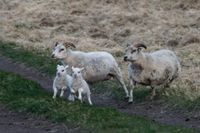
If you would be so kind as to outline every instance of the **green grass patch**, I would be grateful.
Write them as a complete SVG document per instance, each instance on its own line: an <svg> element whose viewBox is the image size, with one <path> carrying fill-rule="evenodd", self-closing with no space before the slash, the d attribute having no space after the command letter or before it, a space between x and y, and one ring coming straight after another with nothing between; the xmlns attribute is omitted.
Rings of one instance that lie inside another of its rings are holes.
<svg viewBox="0 0 200 133"><path fill-rule="evenodd" d="M53 75L55 74L56 66L56 60L52 59L49 52L45 52L37 51L33 49L29 50L25 50L25 49L21 47L16 45L15 43L11 42L6 42L0 41L0 54L4 56L8 57L16 61L22 62L29 66L34 67L38 69L42 72L46 73L52 76Z"/></svg>
<svg viewBox="0 0 200 133"><path fill-rule="evenodd" d="M144 118L125 114L117 112L115 109L109 108L102 108L94 106L90 106L87 104L80 104L78 101L73 103L68 102L64 99L59 98L55 100L52 99L52 94L48 93L42 89L39 85L34 82L25 79L17 75L0 71L0 102L5 104L9 107L16 111L21 112L29 112L37 115L41 115L54 121L58 122L62 122L71 127L80 127L83 131L88 132L127 132L142 133L140 132L147 133L153 133L157 132L164 133L170 132L171 133L191 133L196 132L192 130L180 127L176 127L159 124Z"/></svg>
<svg viewBox="0 0 200 133"><path fill-rule="evenodd" d="M172 96L163 97L163 99L165 99L172 107L177 108L183 108L183 107L189 111L193 112L194 111L199 111L200 109L200 98L198 98L192 101L193 100L189 100L184 97L180 96L176 96L172 95ZM174 102L175 101L177 102Z"/></svg>

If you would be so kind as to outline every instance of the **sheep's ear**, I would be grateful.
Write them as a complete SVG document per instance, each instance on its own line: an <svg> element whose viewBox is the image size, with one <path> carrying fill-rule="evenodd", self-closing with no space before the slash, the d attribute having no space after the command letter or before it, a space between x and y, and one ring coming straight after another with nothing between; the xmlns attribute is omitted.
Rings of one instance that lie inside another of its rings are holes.
<svg viewBox="0 0 200 133"><path fill-rule="evenodd" d="M66 65L68 66L65 66L65 70L66 69L70 66Z"/></svg>
<svg viewBox="0 0 200 133"><path fill-rule="evenodd" d="M63 45L67 48L71 47L76 48L76 46L71 42L65 42Z"/></svg>
<svg viewBox="0 0 200 133"><path fill-rule="evenodd" d="M128 42L126 46L127 47L131 46L130 42L129 44Z"/></svg>
<svg viewBox="0 0 200 133"><path fill-rule="evenodd" d="M53 45L56 47L59 43L57 42Z"/></svg>
<svg viewBox="0 0 200 133"><path fill-rule="evenodd" d="M74 67L72 65L72 70L74 70Z"/></svg>
<svg viewBox="0 0 200 133"><path fill-rule="evenodd" d="M80 67L80 71L84 70L83 66L81 69Z"/></svg>
<svg viewBox="0 0 200 133"><path fill-rule="evenodd" d="M143 49L140 47L136 49L138 50L137 51L139 52Z"/></svg>
<svg viewBox="0 0 200 133"><path fill-rule="evenodd" d="M58 63L57 68L61 66L59 65Z"/></svg>

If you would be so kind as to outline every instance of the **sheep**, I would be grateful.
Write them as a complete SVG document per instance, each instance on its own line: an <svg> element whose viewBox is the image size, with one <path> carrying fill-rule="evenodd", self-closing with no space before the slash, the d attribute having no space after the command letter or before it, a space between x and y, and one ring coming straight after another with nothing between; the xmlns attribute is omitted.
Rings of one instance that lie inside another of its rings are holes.
<svg viewBox="0 0 200 133"><path fill-rule="evenodd" d="M85 68L74 68L72 65L72 69L73 75L72 74L73 80L72 85L71 92L74 93L78 92L78 98L82 103L82 94L86 94L87 96L88 101L91 106L92 104L90 96L91 94L90 89L87 83L82 76L81 71Z"/></svg>
<svg viewBox="0 0 200 133"><path fill-rule="evenodd" d="M64 91L68 89L69 91L71 90L72 82L72 78L71 76L67 74L67 70L66 69L70 66L57 65L57 69L56 76L54 79L53 84L53 89L54 93L53 95L53 99L55 99L57 94L58 90L61 90L60 97L62 97L64 93ZM73 95L69 94L68 99L68 100L73 101L74 101L74 99Z"/></svg>
<svg viewBox="0 0 200 133"><path fill-rule="evenodd" d="M128 73L129 83L131 87L130 89L130 93L129 102L133 102L133 90L137 83L138 84L147 85L151 87L152 91L152 94L150 98L153 99L156 94L155 89L156 86L166 86L179 76L181 70L180 63L177 57L174 52L166 49L156 51L152 53L145 53L141 50L148 48L143 44L139 43L139 44L132 45L128 44L125 50L124 61L128 61L129 62L128 69Z"/></svg>
<svg viewBox="0 0 200 133"><path fill-rule="evenodd" d="M112 55L110 53L106 52L86 52L76 51L72 51L70 47L74 47L75 48L74 44L68 42L64 43L56 42L52 54L52 58L60 59L61 60L63 64L69 65L71 68L72 66L81 68L83 67L85 68L83 72L82 73L83 77L87 82L92 83L99 81L108 80L112 78L112 77L117 79L120 83L124 90L128 99L129 95L129 94L123 79L122 76L120 69L116 61Z"/></svg>

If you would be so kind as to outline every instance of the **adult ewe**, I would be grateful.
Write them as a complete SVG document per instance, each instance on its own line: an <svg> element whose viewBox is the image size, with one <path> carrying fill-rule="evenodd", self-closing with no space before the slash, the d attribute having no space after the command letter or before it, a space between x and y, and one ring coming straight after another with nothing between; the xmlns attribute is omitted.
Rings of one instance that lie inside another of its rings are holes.
<svg viewBox="0 0 200 133"><path fill-rule="evenodd" d="M176 55L172 51L164 49L163 50L159 50L155 52L151 53L146 53L142 52L142 49L146 49L147 48L144 44L140 44L132 45L128 44L125 50L124 62L125 61L126 61L130 62L128 66L128 73L129 81L131 86L130 93L129 102L133 102L133 90L136 84L148 85L152 87L152 92L151 99L156 95L155 91L155 87L161 85L167 86L165 85L167 85L175 79L179 74L181 69L180 64L178 60Z"/></svg>
<svg viewBox="0 0 200 133"><path fill-rule="evenodd" d="M55 58L60 59L64 65L69 65L71 69L72 66L80 68L84 68L84 70L82 72L83 77L86 81L90 83L99 81L108 80L112 78L112 77L117 79L119 81L123 88L126 94L126 97L128 97L128 91L123 80L121 72L116 61L113 56L109 53L105 52L89 52L73 51L69 48L72 47L76 48L75 47L72 43L62 43L56 42L55 45L54 49L52 53L52 57Z"/></svg>

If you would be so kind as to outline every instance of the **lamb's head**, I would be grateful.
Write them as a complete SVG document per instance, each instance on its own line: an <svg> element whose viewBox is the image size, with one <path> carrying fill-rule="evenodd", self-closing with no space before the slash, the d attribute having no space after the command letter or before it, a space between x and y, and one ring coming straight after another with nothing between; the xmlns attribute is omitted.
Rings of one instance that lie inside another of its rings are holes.
<svg viewBox="0 0 200 133"><path fill-rule="evenodd" d="M73 47L75 48L75 45L73 43L69 42L62 43L60 42L56 42L53 49L52 54L51 58L52 56L52 58L63 59L66 57L67 49L71 49L69 48Z"/></svg>
<svg viewBox="0 0 200 133"><path fill-rule="evenodd" d="M77 78L82 76L82 75L81 71L85 69L84 68L80 68L74 67L72 65L72 69L73 75L72 73L73 78Z"/></svg>
<svg viewBox="0 0 200 133"><path fill-rule="evenodd" d="M140 43L138 44L133 45L127 44L127 46L125 50L124 61L128 61L133 62L137 61L139 59L142 52L141 50L144 48L144 49L148 48L143 44Z"/></svg>
<svg viewBox="0 0 200 133"><path fill-rule="evenodd" d="M66 75L68 66L61 65L57 65L57 72L56 73L58 77L61 77Z"/></svg>

